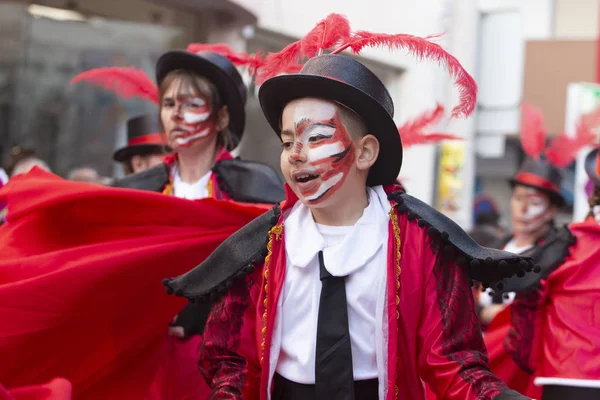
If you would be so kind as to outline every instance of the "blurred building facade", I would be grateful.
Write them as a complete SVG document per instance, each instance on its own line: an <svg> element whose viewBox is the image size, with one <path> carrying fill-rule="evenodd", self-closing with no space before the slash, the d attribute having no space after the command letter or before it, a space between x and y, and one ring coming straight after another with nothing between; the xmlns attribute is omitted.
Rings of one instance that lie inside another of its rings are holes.
<svg viewBox="0 0 600 400"><path fill-rule="evenodd" d="M575 82L596 82L598 75L598 31L600 11L599 2L595 0L529 0L524 2L515 0L482 0L481 6L488 11L511 12L520 19L522 48L519 53L516 45L512 43L512 51L496 54L493 62L505 66L505 59L518 60L521 64L520 72L508 71L508 75L520 73L521 78L511 84L502 74L494 76L510 91L514 91L513 116L501 115L488 126L478 126L477 133L476 183L479 190L495 199L504 217L504 222L509 225L510 207L510 187L507 181L516 171L524 158L519 142L519 121L518 104L524 102L534 105L542 110L549 135L553 136L565 131L567 89L569 84ZM574 166L564 170L563 192L569 205L558 218L567 223L571 218L571 205L574 187ZM497 89L491 96L502 97ZM504 106L511 107L507 101ZM490 137L498 140L489 141Z"/></svg>

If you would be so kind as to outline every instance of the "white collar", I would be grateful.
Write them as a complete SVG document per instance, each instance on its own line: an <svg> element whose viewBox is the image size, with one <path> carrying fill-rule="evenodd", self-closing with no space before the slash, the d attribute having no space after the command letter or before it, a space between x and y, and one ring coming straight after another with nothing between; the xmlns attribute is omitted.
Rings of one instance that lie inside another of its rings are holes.
<svg viewBox="0 0 600 400"><path fill-rule="evenodd" d="M196 182L192 183L184 182L181 178L177 164L173 168L173 185L175 198L176 197L194 200L205 198L208 196L208 191L207 186L213 170L210 170Z"/></svg>
<svg viewBox="0 0 600 400"><path fill-rule="evenodd" d="M316 225L309 208L299 201L295 205L290 213L284 221L286 254L293 265L302 268L306 267L317 255L319 251L323 251L325 267L333 276L346 276L366 265L388 238L388 226L390 205L382 186L368 188L369 204L365 209L361 217L342 241L337 245L324 249L324 241Z"/></svg>

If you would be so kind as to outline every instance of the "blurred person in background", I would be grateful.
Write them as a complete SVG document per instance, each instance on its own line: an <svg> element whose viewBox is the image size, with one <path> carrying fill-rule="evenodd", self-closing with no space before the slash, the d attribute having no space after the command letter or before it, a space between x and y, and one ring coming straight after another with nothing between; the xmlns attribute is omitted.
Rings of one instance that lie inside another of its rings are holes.
<svg viewBox="0 0 600 400"><path fill-rule="evenodd" d="M171 148L166 144L167 139L160 127L158 115L154 114L146 114L132 118L127 121L127 145L117 150L113 155L113 159L123 165L125 175L130 175L144 171L162 164L164 156L172 152Z"/></svg>
<svg viewBox="0 0 600 400"><path fill-rule="evenodd" d="M583 400L600 399L600 326L597 306L600 302L600 195L600 169L599 150L595 149L587 155L584 164L586 173L594 186L593 192L589 199L589 212L585 221L572 223L565 230L570 234L569 247L561 249L561 257L548 269L546 263L540 263L542 268L539 274L518 281L507 280L505 290L513 290L517 292L514 302L496 318L504 322L485 338L490 357L490 366L493 372L507 382L510 387L532 397L544 400L572 399ZM554 247L547 250L547 257L557 251Z"/></svg>
<svg viewBox="0 0 600 400"><path fill-rule="evenodd" d="M495 204L492 199L484 195L480 195L475 198L474 205L474 229L468 234L479 244L486 247L493 247L497 245L500 238L504 236L505 232L504 228L500 224L500 215Z"/></svg>
<svg viewBox="0 0 600 400"><path fill-rule="evenodd" d="M70 170L67 176L67 179L73 181L90 183L94 184L98 184L107 185L111 182L109 178L102 177L96 170L90 167L78 167Z"/></svg>
<svg viewBox="0 0 600 400"><path fill-rule="evenodd" d="M564 205L565 201L560 191L562 180L561 169L566 166L565 161L572 161L574 155L560 149L566 148L560 136L546 147L545 133L542 114L530 105L523 105L521 140L522 148L528 156L517 173L510 181L512 187L511 208L512 232L500 240L494 247L510 252L531 257L544 270L552 269L561 260L570 242L570 235L568 229L555 227L554 219L559 209ZM486 328L494 319L515 297L514 291L503 292L499 289L495 292L490 289L480 292L478 309L482 325ZM544 135L540 139L540 132ZM559 149L560 155L555 149Z"/></svg>
<svg viewBox="0 0 600 400"><path fill-rule="evenodd" d="M9 176L13 177L16 175L26 173L36 166L47 171L51 172L50 168L46 162L38 158L34 149L24 149L19 146L14 146L11 152L11 155L4 165L4 169Z"/></svg>

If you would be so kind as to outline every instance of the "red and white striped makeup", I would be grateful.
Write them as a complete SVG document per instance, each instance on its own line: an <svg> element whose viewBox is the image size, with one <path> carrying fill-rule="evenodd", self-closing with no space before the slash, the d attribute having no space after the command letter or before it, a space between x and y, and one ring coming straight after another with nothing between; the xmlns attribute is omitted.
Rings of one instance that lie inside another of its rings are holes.
<svg viewBox="0 0 600 400"><path fill-rule="evenodd" d="M199 140L210 137L217 133L215 118L211 118L212 110L206 100L194 93L194 90L190 87L176 93L170 89L165 93L161 110L161 115L169 143L173 149L189 147ZM179 85L173 85L175 90Z"/></svg>
<svg viewBox="0 0 600 400"><path fill-rule="evenodd" d="M282 130L283 151L281 159L281 166L287 182L301 200L309 205L317 205L331 197L343 184L355 160L354 145L346 129L340 120L336 107L333 103L316 99L303 99L292 104L293 110L293 129Z"/></svg>

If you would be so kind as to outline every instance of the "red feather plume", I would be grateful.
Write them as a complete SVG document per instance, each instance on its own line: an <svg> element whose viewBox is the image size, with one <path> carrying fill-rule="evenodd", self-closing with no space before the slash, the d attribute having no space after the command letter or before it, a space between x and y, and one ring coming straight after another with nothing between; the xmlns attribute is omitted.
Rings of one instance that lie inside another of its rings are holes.
<svg viewBox="0 0 600 400"><path fill-rule="evenodd" d="M343 15L332 13L320 22L305 36L301 39L288 45L280 52L268 54L264 61L256 83L261 83L270 78L295 68L293 65L299 64L303 58L312 58L320 52L326 50L335 45L346 41L350 36L350 25L347 19Z"/></svg>
<svg viewBox="0 0 600 400"><path fill-rule="evenodd" d="M420 115L413 119L408 121L399 127L399 133L401 137L402 143L405 149L415 145L436 143L445 140L462 140L462 138L451 134L441 133L428 133L422 132L426 129L429 128L438 123L444 114L444 107L439 103L434 110L420 114Z"/></svg>
<svg viewBox="0 0 600 400"><path fill-rule="evenodd" d="M350 24L346 17L336 13L332 13L316 25L305 37L301 39L301 54L307 58L311 58L317 55L318 53L330 48L336 44L340 44L346 41L350 38Z"/></svg>
<svg viewBox="0 0 600 400"><path fill-rule="evenodd" d="M133 67L128 68L118 67L109 67L105 68L99 68L86 71L74 77L71 81L72 85L79 82L85 82L97 85L105 89L113 91L120 96L127 98L132 98L136 97L158 104L159 98L158 89L156 85L143 70L138 70Z"/></svg>
<svg viewBox="0 0 600 400"><path fill-rule="evenodd" d="M470 115L474 110L476 102L477 92L477 84L473 78L462 66L458 60L439 45L428 40L439 36L437 35L423 38L407 34L389 34L373 33L365 31L358 31L353 34L349 42L332 52L332 54L336 54L349 47L354 54L359 54L361 50L367 47L372 47L385 46L393 50L404 48L421 60L428 59L445 64L446 68L455 81L455 85L459 88L460 98L460 104L455 107L452 111L452 116L457 117L461 116L466 117Z"/></svg>
<svg viewBox="0 0 600 400"><path fill-rule="evenodd" d="M576 125L576 136L572 138L563 133L552 141L546 150L546 156L549 162L558 167L563 168L569 165L576 157L578 152L584 147L595 143L597 136L594 131L600 124L600 107L589 114L582 115Z"/></svg>
<svg viewBox="0 0 600 400"><path fill-rule="evenodd" d="M521 130L521 144L525 153L531 157L538 159L545 146L546 136L546 131L543 116L540 110L528 104L523 104L522 107Z"/></svg>
<svg viewBox="0 0 600 400"><path fill-rule="evenodd" d="M229 45L222 43L213 44L197 43L193 43L187 46L187 51L194 53L205 51L213 52L221 55L229 59L234 65L247 67L251 74L257 71L262 65L264 61L264 58L260 52L251 55L245 52L235 52Z"/></svg>

